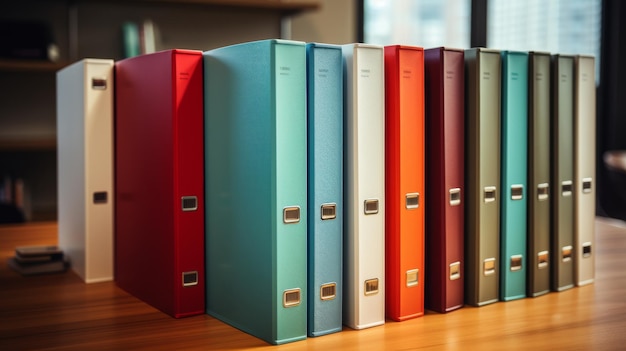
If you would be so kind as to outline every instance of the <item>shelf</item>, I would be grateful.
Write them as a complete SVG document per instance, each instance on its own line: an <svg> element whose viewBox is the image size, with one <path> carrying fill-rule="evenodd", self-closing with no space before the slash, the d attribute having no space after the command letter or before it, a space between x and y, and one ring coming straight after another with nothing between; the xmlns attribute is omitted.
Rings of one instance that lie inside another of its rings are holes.
<svg viewBox="0 0 626 351"><path fill-rule="evenodd" d="M284 15L291 15L306 11L318 10L320 7L319 1L289 0L290 1L282 0L132 0L128 1L118 0L85 0L85 2L106 2L110 3L114 2L156 4L189 5L195 5L209 7L217 7L239 9L268 10L281 12Z"/></svg>
<svg viewBox="0 0 626 351"><path fill-rule="evenodd" d="M32 139L0 139L0 152L5 151L9 151L13 152L20 151L51 151L56 149L56 138L34 138Z"/></svg>
<svg viewBox="0 0 626 351"><path fill-rule="evenodd" d="M0 59L0 71L21 72L55 72L61 69L68 64L65 62L54 62L39 60L32 60L4 59Z"/></svg>

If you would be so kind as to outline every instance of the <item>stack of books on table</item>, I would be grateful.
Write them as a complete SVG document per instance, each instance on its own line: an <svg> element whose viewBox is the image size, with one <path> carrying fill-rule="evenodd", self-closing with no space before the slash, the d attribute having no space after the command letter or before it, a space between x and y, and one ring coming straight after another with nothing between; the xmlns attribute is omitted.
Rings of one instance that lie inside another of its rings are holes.
<svg viewBox="0 0 626 351"><path fill-rule="evenodd" d="M9 259L8 263L11 268L23 275L28 275L63 272L69 267L69 261L64 256L63 251L56 246L23 246L15 248L15 256Z"/></svg>

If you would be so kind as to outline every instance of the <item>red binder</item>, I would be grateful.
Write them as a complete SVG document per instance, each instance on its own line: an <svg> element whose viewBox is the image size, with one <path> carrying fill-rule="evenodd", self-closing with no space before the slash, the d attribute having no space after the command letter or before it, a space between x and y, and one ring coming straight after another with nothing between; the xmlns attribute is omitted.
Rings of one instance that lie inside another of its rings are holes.
<svg viewBox="0 0 626 351"><path fill-rule="evenodd" d="M122 60L115 64L116 88L116 188L115 279L120 287L158 309L176 318L203 313L205 308L204 258L204 183L203 130L203 85L202 52L187 50L169 50Z"/></svg>
<svg viewBox="0 0 626 351"><path fill-rule="evenodd" d="M425 182L424 159L424 52L422 48L405 46L386 46L385 51L385 83L386 105L385 136L385 194L386 198L385 229L385 273L386 285L385 300L387 317L393 320L400 321L424 315L424 192Z"/></svg>
<svg viewBox="0 0 626 351"><path fill-rule="evenodd" d="M445 48L433 48L425 51L425 64L427 89L426 94L426 126L429 149L427 156L427 184L429 191L427 210L426 260L428 269L426 276L426 305L428 309L444 313L462 307L464 303L464 205L463 201L464 195L464 51Z"/></svg>

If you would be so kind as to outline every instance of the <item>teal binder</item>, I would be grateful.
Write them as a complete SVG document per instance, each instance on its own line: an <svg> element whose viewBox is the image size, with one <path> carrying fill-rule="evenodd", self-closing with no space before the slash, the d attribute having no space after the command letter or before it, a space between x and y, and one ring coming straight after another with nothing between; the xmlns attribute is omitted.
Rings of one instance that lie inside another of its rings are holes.
<svg viewBox="0 0 626 351"><path fill-rule="evenodd" d="M304 43L284 40L264 40L225 47L204 52L205 86L206 251L207 313L237 328L273 344L280 344L307 338L307 215L306 86L306 56Z"/></svg>
<svg viewBox="0 0 626 351"><path fill-rule="evenodd" d="M528 96L528 54L522 52L502 51L502 59L501 134L501 190L500 251L501 255L500 300L507 301L526 297L526 273L527 259L526 255L527 205L527 130L528 114L527 110Z"/></svg>
<svg viewBox="0 0 626 351"><path fill-rule="evenodd" d="M574 195L575 189L574 182L574 56L560 55L553 55L551 59L552 63L552 88L551 145L552 156L551 169L551 181L554 187L551 210L551 263L551 290L556 291L562 291L574 287L574 259L575 255L574 246Z"/></svg>
<svg viewBox="0 0 626 351"><path fill-rule="evenodd" d="M343 191L343 81L342 50L340 46L314 43L310 43L306 45L307 53L307 115L308 137L308 314L308 336L320 336L342 330L342 295Z"/></svg>
<svg viewBox="0 0 626 351"><path fill-rule="evenodd" d="M551 108L550 83L550 53L529 52L529 76L528 81L529 89L528 102L529 100L528 149L528 242L527 296L534 297L548 293L550 289L550 216L550 119Z"/></svg>

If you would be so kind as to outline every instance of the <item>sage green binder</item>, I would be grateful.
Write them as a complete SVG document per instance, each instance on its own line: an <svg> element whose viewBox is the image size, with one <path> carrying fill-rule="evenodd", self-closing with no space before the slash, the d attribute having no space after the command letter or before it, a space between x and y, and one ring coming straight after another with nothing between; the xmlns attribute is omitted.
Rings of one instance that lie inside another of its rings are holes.
<svg viewBox="0 0 626 351"><path fill-rule="evenodd" d="M507 301L526 297L527 244L527 168L528 114L527 110L528 102L528 56L526 52L502 51L501 124L501 194L500 247L501 251L500 300Z"/></svg>
<svg viewBox="0 0 626 351"><path fill-rule="evenodd" d="M555 291L562 291L574 286L574 252L573 248L574 232L574 198L573 191L574 163L574 116L573 112L574 104L573 98L574 90L574 56L552 55L552 84L551 151L552 158L551 167L551 181L553 185L551 213L551 244L550 249L552 253L550 261L551 267L551 289Z"/></svg>
<svg viewBox="0 0 626 351"><path fill-rule="evenodd" d="M595 158L596 142L595 138L596 132L596 95L594 57L590 56L575 56L575 93L574 97L575 131L575 181L575 250L575 282L577 286L591 284L594 280L595 258L595 195L596 181Z"/></svg>
<svg viewBox="0 0 626 351"><path fill-rule="evenodd" d="M541 295L550 291L550 188L550 58L550 54L541 52L529 52L529 97L528 162L528 185L529 189L528 208L528 265L527 295L533 297Z"/></svg>
<svg viewBox="0 0 626 351"><path fill-rule="evenodd" d="M465 51L466 85L466 206L466 244L465 263L466 291L465 296L467 305L480 306L498 301L499 297L499 267L500 251L499 247L500 183L500 117L501 63L500 52L481 48L474 48Z"/></svg>

